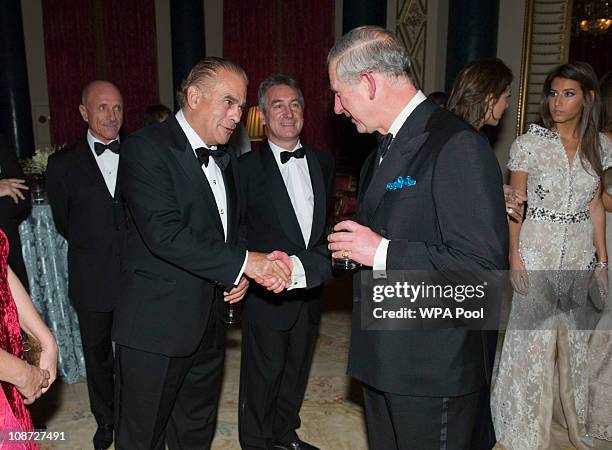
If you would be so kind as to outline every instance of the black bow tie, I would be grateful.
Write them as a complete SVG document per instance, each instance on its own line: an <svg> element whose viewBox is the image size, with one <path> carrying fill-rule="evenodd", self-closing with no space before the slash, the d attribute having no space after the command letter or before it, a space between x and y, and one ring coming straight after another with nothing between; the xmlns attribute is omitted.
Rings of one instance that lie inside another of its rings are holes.
<svg viewBox="0 0 612 450"><path fill-rule="evenodd" d="M202 165L208 167L209 159L211 156L215 161L216 163L222 171L226 168L230 161L230 156L227 152L225 148L220 146L216 150L212 150L205 147L202 147L195 149L196 154L201 166Z"/></svg>
<svg viewBox="0 0 612 450"><path fill-rule="evenodd" d="M120 150L120 144L118 140L114 140L106 144L104 144L100 142L95 142L94 146L94 150L97 156L99 156L103 154L106 150L110 150L112 152L116 154L119 154Z"/></svg>
<svg viewBox="0 0 612 450"><path fill-rule="evenodd" d="M384 158L385 154L386 154L394 137L392 133L389 133L385 135L380 135L378 139L378 145L380 158Z"/></svg>
<svg viewBox="0 0 612 450"><path fill-rule="evenodd" d="M282 163L284 164L288 162L292 157L297 158L304 158L305 154L305 151L303 147L301 147L291 152L289 151L284 151L280 153L280 158Z"/></svg>

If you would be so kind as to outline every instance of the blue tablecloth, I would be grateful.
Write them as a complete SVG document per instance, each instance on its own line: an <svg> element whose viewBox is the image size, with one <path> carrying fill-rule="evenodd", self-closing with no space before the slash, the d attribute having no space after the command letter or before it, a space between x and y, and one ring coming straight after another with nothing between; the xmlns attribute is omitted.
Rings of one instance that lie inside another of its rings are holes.
<svg viewBox="0 0 612 450"><path fill-rule="evenodd" d="M63 237L58 233L53 222L51 209L49 205L33 205L31 216L20 225L19 230L22 243L23 254L29 281L31 298L42 318L56 337L59 349L58 374L66 383L73 383L80 377L85 377L85 367L77 315L68 298L67 243Z"/></svg>

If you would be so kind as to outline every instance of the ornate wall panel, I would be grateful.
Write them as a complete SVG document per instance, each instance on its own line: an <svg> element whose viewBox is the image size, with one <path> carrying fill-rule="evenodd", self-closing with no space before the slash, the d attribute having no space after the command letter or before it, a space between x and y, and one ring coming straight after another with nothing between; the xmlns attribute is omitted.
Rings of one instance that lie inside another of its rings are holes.
<svg viewBox="0 0 612 450"><path fill-rule="evenodd" d="M539 118L539 106L542 92L542 88L547 73L560 64L567 62L568 58L570 37L570 25L572 6L572 0L527 0L523 54L522 75L520 90L517 129L518 134L522 134L529 123L537 122Z"/></svg>
<svg viewBox="0 0 612 450"><path fill-rule="evenodd" d="M425 72L426 44L427 6L427 0L404 0L403 4L398 2L399 10L397 21L396 33L408 50L412 58L411 63L411 72L417 87L422 88Z"/></svg>

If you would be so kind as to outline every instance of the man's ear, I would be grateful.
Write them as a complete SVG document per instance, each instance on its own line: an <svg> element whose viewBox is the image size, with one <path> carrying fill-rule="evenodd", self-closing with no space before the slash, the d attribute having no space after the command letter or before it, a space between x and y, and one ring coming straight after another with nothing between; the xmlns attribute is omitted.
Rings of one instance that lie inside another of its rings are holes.
<svg viewBox="0 0 612 450"><path fill-rule="evenodd" d="M88 115L87 110L83 104L79 105L79 111L81 115L83 120L86 122L88 122Z"/></svg>
<svg viewBox="0 0 612 450"><path fill-rule="evenodd" d="M262 123L262 124L267 125L267 124L264 113L258 106L257 112L258 111L259 116Z"/></svg>
<svg viewBox="0 0 612 450"><path fill-rule="evenodd" d="M187 89L186 95L187 105L192 109L196 108L200 98L201 94L200 89L196 86L191 85Z"/></svg>
<svg viewBox="0 0 612 450"><path fill-rule="evenodd" d="M362 84L364 82L368 91L368 96L370 100L374 100L376 92L376 81L371 72L364 72L360 74Z"/></svg>

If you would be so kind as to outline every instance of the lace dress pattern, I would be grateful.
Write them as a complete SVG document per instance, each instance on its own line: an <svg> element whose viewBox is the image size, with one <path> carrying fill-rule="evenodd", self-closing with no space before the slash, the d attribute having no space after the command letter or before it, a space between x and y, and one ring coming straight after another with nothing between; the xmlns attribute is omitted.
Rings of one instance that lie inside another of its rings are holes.
<svg viewBox="0 0 612 450"><path fill-rule="evenodd" d="M568 375L570 398L565 400L574 405L578 423L577 433L581 440L588 441L586 426L588 395L588 341L590 333L577 328L572 309L558 308L557 300L561 292L566 292L572 279L571 273L584 272L591 268L594 261L593 228L590 220L589 205L599 186L599 179L589 165L577 156L570 162L557 133L536 125L531 125L526 134L519 136L511 146L508 166L509 170L528 173L527 187L528 209L520 234L519 250L529 275L529 292L524 296L514 293L508 326L492 391L491 405L497 440L509 450L533 450L547 448L551 445L549 434L553 413L554 355L557 339L568 350L566 371ZM602 163L605 168L612 165L610 150L607 145L602 151Z"/></svg>

